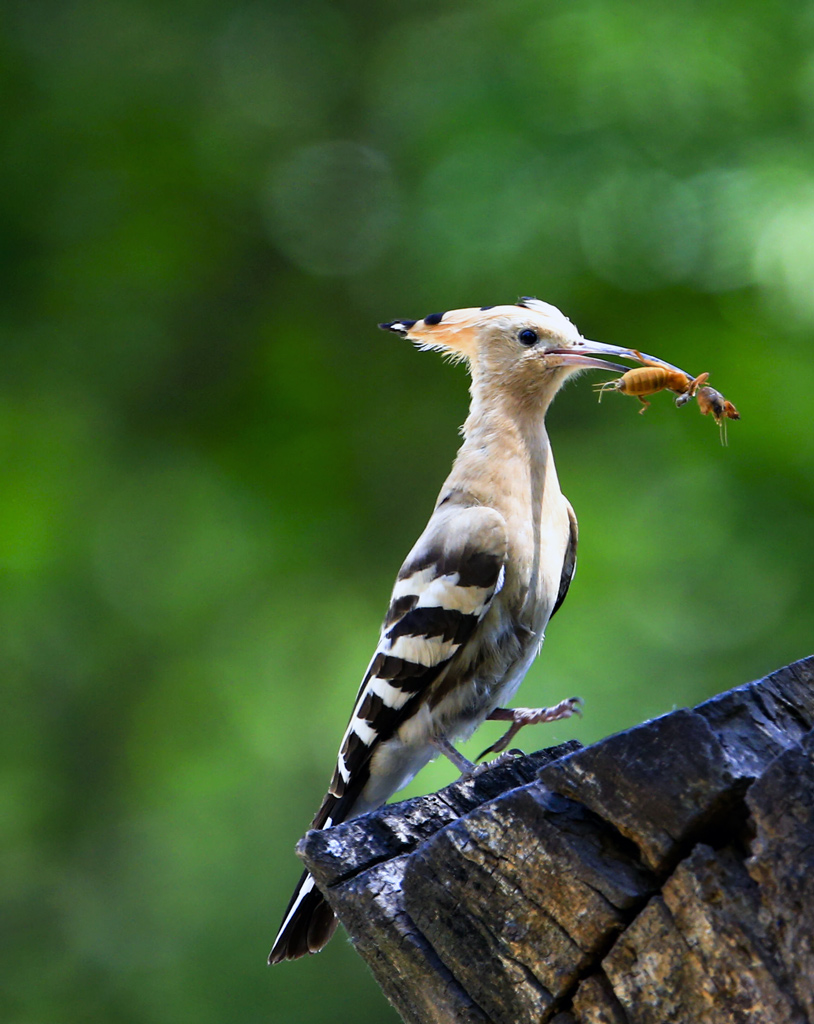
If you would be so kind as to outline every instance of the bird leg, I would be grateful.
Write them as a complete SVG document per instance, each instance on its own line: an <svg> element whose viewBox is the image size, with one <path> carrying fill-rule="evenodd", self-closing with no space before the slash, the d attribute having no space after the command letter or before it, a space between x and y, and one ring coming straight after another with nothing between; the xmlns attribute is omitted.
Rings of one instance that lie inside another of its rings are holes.
<svg viewBox="0 0 814 1024"><path fill-rule="evenodd" d="M463 776L468 776L474 773L478 766L469 760L463 755L443 736L437 736L432 741L433 745L452 762L453 765L460 771Z"/></svg>
<svg viewBox="0 0 814 1024"><path fill-rule="evenodd" d="M577 697L564 700L550 708L519 708L513 709L495 708L486 716L487 720L510 721L512 724L505 734L478 756L479 761L489 753L498 753L506 748L510 741L523 726L559 720L568 718L575 714L581 715L582 699Z"/></svg>
<svg viewBox="0 0 814 1024"><path fill-rule="evenodd" d="M471 762L463 755L444 737L436 737L432 742L435 747L448 758L461 773L462 778L471 778L479 775L488 769L508 763L514 760L516 756L522 755L522 751L517 750L507 751L488 763L478 764Z"/></svg>

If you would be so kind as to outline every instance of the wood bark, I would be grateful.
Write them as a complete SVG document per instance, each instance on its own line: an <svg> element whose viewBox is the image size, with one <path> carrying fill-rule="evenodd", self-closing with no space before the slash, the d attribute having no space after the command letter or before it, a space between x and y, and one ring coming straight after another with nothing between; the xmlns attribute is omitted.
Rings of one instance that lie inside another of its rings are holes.
<svg viewBox="0 0 814 1024"><path fill-rule="evenodd" d="M813 656L689 709L679 710L584 748L573 742L516 759L426 797L408 800L303 839L298 851L388 997L407 1024L543 1024L664 1024L668 1022L814 1024L814 660Z"/></svg>

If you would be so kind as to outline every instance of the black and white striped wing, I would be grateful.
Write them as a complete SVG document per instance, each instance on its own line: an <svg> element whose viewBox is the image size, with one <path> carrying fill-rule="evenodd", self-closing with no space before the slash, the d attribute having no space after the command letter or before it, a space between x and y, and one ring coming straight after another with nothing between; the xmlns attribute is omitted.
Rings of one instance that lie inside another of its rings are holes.
<svg viewBox="0 0 814 1024"><path fill-rule="evenodd" d="M377 649L362 682L340 750L334 775L323 809L326 820L314 826L324 828L329 818L334 824L347 815L369 777L369 762L376 745L390 738L401 724L417 710L437 677L471 637L503 583L507 546L505 522L498 512L484 507L465 507L436 513L398 574Z"/></svg>
<svg viewBox="0 0 814 1024"><path fill-rule="evenodd" d="M399 573L377 648L362 682L340 750L331 784L311 828L323 829L347 819L370 777L370 762L377 745L391 738L400 725L418 710L438 676L469 640L504 581L507 546L505 523L499 513L483 507L445 508L436 512ZM274 963L321 949L335 929L335 919L311 876L306 871L292 897L268 961Z"/></svg>

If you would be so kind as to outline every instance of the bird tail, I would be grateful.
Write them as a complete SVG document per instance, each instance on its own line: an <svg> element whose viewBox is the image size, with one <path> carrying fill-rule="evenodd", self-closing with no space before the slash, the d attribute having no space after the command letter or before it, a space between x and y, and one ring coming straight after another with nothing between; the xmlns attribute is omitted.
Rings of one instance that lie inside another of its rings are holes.
<svg viewBox="0 0 814 1024"><path fill-rule="evenodd" d="M269 964L274 964L287 960L293 960L322 949L332 936L337 924L335 916L309 873L304 871L287 908L279 931L268 959Z"/></svg>
<svg viewBox="0 0 814 1024"><path fill-rule="evenodd" d="M336 929L337 921L329 905L317 887L313 877L306 871L302 875L284 915L283 920L269 956L269 964L296 959L310 953L316 953L326 945ZM312 830L327 829L361 813L369 811L385 802L386 796L381 794L374 804L363 798L363 790L370 776L369 762L372 748L366 744L359 744L365 756L358 756L352 772L348 772L344 758L346 747L344 743L331 784L310 826Z"/></svg>
<svg viewBox="0 0 814 1024"><path fill-rule="evenodd" d="M302 875L287 907L279 930L268 959L269 964L296 959L321 950L327 943L335 931L337 921L330 907L310 874L306 871ZM324 829L343 820L349 811L353 796L349 793L338 799L329 789L311 824L311 829Z"/></svg>

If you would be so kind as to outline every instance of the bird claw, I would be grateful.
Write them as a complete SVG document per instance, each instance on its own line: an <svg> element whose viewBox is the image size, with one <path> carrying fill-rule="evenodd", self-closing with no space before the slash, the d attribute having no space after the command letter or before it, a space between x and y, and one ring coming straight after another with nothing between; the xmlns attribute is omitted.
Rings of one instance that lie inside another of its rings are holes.
<svg viewBox="0 0 814 1024"><path fill-rule="evenodd" d="M523 726L566 719L575 715L582 716L583 700L577 696L563 700L551 708L521 708L509 710L497 709L489 716L499 720L510 720L512 724L505 734L480 754L476 760L480 761L490 753L498 754L506 748L510 741Z"/></svg>
<svg viewBox="0 0 814 1024"><path fill-rule="evenodd" d="M462 777L468 779L474 778L493 768L500 767L513 762L519 757L525 756L525 752L517 748L512 749L501 753L490 761L486 761L473 765L471 769L463 773Z"/></svg>

